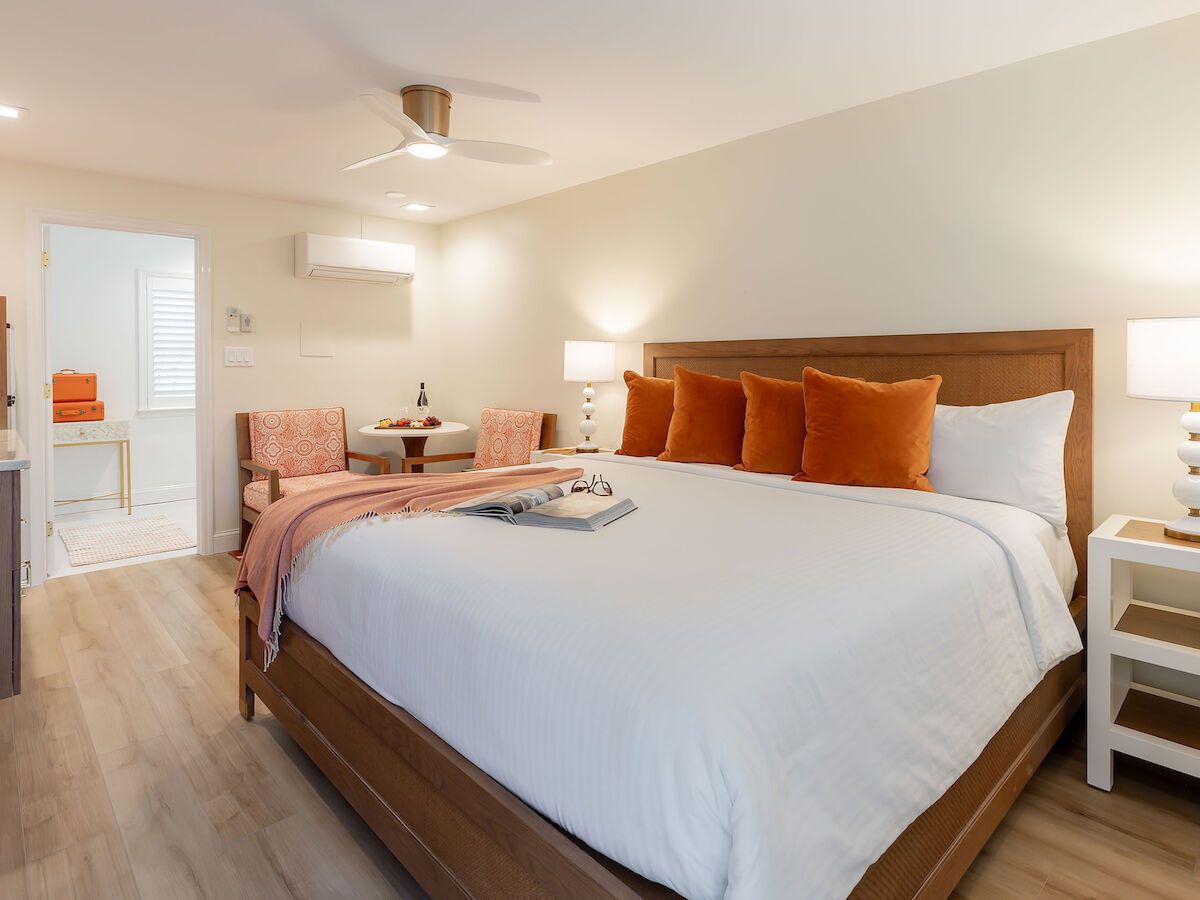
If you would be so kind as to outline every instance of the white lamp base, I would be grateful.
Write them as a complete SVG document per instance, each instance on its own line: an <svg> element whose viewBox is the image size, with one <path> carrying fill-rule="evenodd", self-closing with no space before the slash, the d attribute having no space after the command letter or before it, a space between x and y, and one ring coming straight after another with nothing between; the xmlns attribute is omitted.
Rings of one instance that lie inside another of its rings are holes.
<svg viewBox="0 0 1200 900"><path fill-rule="evenodd" d="M1180 446L1178 452L1180 458L1188 467L1188 473L1179 477L1172 486L1175 499L1188 508L1188 514L1164 526L1164 532L1168 537L1200 543L1200 403L1193 402L1181 419L1181 425L1190 435Z"/></svg>
<svg viewBox="0 0 1200 900"><path fill-rule="evenodd" d="M579 425L579 429L584 438L575 448L577 453L599 452L599 446L590 440L597 430L597 423L590 418L595 411L595 406L593 402L595 391L592 385L589 381L583 390L584 400L581 410L584 416Z"/></svg>
<svg viewBox="0 0 1200 900"><path fill-rule="evenodd" d="M1195 542L1200 542L1200 516L1186 515L1164 526L1164 533L1169 537L1177 539Z"/></svg>

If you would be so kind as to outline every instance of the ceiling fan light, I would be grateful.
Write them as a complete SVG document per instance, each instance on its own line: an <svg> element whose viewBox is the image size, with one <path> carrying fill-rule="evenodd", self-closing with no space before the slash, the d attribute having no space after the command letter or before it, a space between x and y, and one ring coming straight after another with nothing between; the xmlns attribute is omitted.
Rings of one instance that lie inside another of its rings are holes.
<svg viewBox="0 0 1200 900"><path fill-rule="evenodd" d="M436 159L446 155L447 149L443 146L439 144L431 142L418 142L409 143L406 148L409 154L421 159Z"/></svg>

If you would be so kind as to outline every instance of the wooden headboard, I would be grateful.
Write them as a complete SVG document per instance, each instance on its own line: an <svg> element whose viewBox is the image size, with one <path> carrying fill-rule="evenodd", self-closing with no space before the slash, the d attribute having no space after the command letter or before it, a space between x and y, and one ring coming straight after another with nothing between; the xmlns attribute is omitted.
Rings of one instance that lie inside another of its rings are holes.
<svg viewBox="0 0 1200 900"><path fill-rule="evenodd" d="M769 377L799 381L807 364L829 373L886 382L937 374L944 378L937 400L945 405L977 405L1021 399L1068 388L1076 394L1064 452L1068 531L1080 573L1074 591L1078 595L1086 591L1087 539L1093 527L1093 333L1091 329L1033 331L657 343L644 345L644 374L672 378L675 364L696 372L738 378L742 370Z"/></svg>

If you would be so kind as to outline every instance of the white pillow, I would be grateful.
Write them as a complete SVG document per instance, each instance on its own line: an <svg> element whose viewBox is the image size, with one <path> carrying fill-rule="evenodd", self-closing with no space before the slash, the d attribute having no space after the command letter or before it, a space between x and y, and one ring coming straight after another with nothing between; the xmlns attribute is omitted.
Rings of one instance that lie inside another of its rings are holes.
<svg viewBox="0 0 1200 900"><path fill-rule="evenodd" d="M1074 399L1073 391L1065 390L1023 400L972 407L936 406L933 423L930 466L927 476L937 492L968 498L995 501L1023 508L1042 516L1061 534L1066 532L1066 494L1064 476L1064 445Z"/></svg>

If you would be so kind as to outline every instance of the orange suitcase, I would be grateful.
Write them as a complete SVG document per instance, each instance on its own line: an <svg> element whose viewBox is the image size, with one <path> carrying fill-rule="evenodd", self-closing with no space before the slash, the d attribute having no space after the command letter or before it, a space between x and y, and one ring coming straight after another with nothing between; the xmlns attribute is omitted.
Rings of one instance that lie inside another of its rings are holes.
<svg viewBox="0 0 1200 900"><path fill-rule="evenodd" d="M52 375L53 401L56 403L78 401L95 401L97 397L97 377L95 373L79 373L72 369L65 369Z"/></svg>
<svg viewBox="0 0 1200 900"><path fill-rule="evenodd" d="M100 421L104 419L104 401L95 401L91 402L53 402L53 421L56 423L71 422Z"/></svg>

